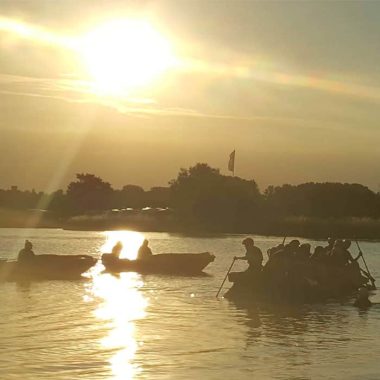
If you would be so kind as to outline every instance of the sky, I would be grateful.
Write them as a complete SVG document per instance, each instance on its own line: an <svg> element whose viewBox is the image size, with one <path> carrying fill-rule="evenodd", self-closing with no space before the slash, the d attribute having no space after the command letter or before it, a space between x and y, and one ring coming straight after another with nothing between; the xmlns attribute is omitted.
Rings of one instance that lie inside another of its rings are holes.
<svg viewBox="0 0 380 380"><path fill-rule="evenodd" d="M380 113L380 2L330 2L178 1L41 1L1 0L0 6L0 189L16 185L20 188L48 191L66 187L77 173L94 173L117 188L127 184L138 184L147 189L153 186L164 186L177 175L180 168L187 168L199 162L205 162L227 174L228 155L236 149L235 175L248 179L255 179L262 191L269 185L294 184L308 182L338 182L361 183L379 192L380 131L379 127Z"/></svg>

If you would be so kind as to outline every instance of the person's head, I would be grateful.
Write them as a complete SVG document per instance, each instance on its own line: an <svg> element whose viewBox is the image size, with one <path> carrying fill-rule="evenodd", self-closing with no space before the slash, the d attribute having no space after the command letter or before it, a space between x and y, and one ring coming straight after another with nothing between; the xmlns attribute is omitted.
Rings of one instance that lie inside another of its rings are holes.
<svg viewBox="0 0 380 380"><path fill-rule="evenodd" d="M141 244L144 246L148 246L149 242L147 239L144 239L143 243Z"/></svg>
<svg viewBox="0 0 380 380"><path fill-rule="evenodd" d="M123 246L121 242L119 240L112 249L112 252L120 252L122 250Z"/></svg>
<svg viewBox="0 0 380 380"><path fill-rule="evenodd" d="M334 247L335 240L337 240L331 237L330 236L327 240L328 244L328 246L332 247L333 245Z"/></svg>
<svg viewBox="0 0 380 380"><path fill-rule="evenodd" d="M347 239L344 239L342 245L343 243L343 248L345 249L349 249L349 248L351 245L351 241Z"/></svg>
<svg viewBox="0 0 380 380"><path fill-rule="evenodd" d="M242 244L246 247L254 246L254 241L253 239L248 237L249 238L245 238L242 242Z"/></svg>
<svg viewBox="0 0 380 380"><path fill-rule="evenodd" d="M311 245L309 243L305 243L301 245L300 246L299 248L303 255L308 256L310 255Z"/></svg>
<svg viewBox="0 0 380 380"><path fill-rule="evenodd" d="M290 241L287 245L288 248L292 250L294 250L298 248L299 248L300 244L299 240L295 240L297 239Z"/></svg>
<svg viewBox="0 0 380 380"><path fill-rule="evenodd" d="M32 249L33 245L32 244L29 240L26 240L25 243L25 249Z"/></svg>

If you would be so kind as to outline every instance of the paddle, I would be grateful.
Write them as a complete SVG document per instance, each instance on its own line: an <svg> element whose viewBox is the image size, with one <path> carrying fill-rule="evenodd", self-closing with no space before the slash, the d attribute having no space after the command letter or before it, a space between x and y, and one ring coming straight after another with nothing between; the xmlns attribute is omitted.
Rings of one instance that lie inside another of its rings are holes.
<svg viewBox="0 0 380 380"><path fill-rule="evenodd" d="M216 298L218 298L218 296L224 284L226 279L227 279L228 275L230 272L235 261L236 261L236 257L234 257L232 262L224 279L216 295Z"/></svg>
<svg viewBox="0 0 380 380"><path fill-rule="evenodd" d="M282 243L282 245L284 245L287 237L288 236L284 236Z"/></svg>
<svg viewBox="0 0 380 380"><path fill-rule="evenodd" d="M359 267L361 273L364 274L367 278L371 280L372 283L372 280L375 281L369 273L363 269Z"/></svg>
<svg viewBox="0 0 380 380"><path fill-rule="evenodd" d="M355 240L357 246L361 255L363 261L366 268L367 274L372 284L374 290L375 289L376 289L375 283L375 279L371 275L366 262L364 258L364 256L357 240ZM364 272L363 269L362 271Z"/></svg>

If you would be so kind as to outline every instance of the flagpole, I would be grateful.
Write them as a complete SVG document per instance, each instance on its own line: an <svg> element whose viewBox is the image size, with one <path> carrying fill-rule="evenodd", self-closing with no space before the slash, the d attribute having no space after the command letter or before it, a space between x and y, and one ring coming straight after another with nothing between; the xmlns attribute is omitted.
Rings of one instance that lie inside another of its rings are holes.
<svg viewBox="0 0 380 380"><path fill-rule="evenodd" d="M228 170L232 172L233 178L235 175L235 149L234 149L229 156L228 169Z"/></svg>
<svg viewBox="0 0 380 380"><path fill-rule="evenodd" d="M234 148L234 154L233 169L233 178L235 175L235 157L236 151Z"/></svg>

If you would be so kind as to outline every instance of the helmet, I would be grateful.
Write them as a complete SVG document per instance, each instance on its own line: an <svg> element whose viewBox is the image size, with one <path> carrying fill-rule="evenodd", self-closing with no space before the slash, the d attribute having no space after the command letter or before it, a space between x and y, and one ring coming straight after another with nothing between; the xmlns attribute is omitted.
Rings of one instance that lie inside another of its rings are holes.
<svg viewBox="0 0 380 380"><path fill-rule="evenodd" d="M242 244L246 246L249 245L247 246L251 245L254 245L254 240L251 238L245 238L242 242Z"/></svg>
<svg viewBox="0 0 380 380"><path fill-rule="evenodd" d="M311 245L308 243L305 243L301 244L299 248L304 252L309 254L311 249Z"/></svg>
<svg viewBox="0 0 380 380"><path fill-rule="evenodd" d="M294 248L298 248L300 245L300 241L298 240L293 240L288 243L288 247Z"/></svg>

